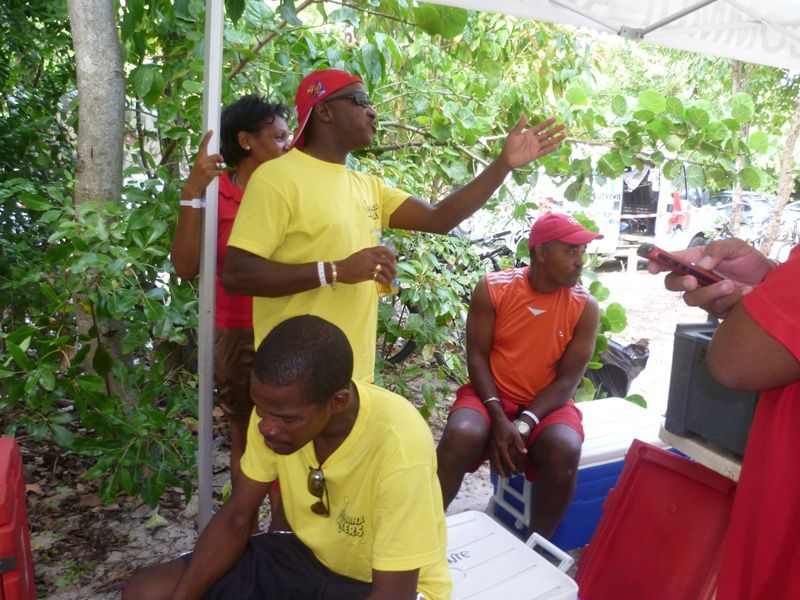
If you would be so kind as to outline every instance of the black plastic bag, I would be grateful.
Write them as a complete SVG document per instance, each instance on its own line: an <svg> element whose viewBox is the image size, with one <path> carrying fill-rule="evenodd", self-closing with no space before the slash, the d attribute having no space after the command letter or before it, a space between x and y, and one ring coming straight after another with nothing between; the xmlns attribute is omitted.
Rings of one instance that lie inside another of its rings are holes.
<svg viewBox="0 0 800 600"><path fill-rule="evenodd" d="M650 354L646 342L632 343L624 346L613 340L609 340L609 347L601 353L600 360L603 365L600 369L587 369L586 377L590 379L597 389L598 396L623 397L627 396L632 381L645 367Z"/></svg>

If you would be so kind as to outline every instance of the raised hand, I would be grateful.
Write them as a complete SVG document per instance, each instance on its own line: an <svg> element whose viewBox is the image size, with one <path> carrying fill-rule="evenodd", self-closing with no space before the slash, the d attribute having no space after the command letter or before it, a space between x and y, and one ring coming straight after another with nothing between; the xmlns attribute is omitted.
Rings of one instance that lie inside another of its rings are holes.
<svg viewBox="0 0 800 600"><path fill-rule="evenodd" d="M183 187L183 195L188 198L197 198L201 197L206 188L213 178L223 173L224 159L220 154L208 155L208 144L213 134L213 130L209 130L204 136L199 146L198 151L188 177L187 181Z"/></svg>
<svg viewBox="0 0 800 600"><path fill-rule="evenodd" d="M551 118L527 129L525 128L528 123L527 117L522 115L516 125L506 138L500 158L505 160L509 168L513 169L528 164L545 155L555 151L566 137L564 133L565 128L564 124L554 126L555 119Z"/></svg>

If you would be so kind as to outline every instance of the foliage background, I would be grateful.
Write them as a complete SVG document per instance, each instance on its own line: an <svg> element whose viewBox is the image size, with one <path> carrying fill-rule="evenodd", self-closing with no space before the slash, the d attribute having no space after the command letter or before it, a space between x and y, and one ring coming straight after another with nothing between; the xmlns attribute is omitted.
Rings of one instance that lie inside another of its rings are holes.
<svg viewBox="0 0 800 600"><path fill-rule="evenodd" d="M139 494L153 507L169 486L191 493L197 418L194 331L198 322L195 284L176 279L167 256L181 181L201 133L204 11L203 0L126 0L116 5L127 83L124 188L121 201L102 199L75 207L72 197L78 92L65 3L12 0L0 4L0 118L0 349L0 405L5 433L45 440L93 459L85 477L102 480L101 498L108 503L120 493ZM670 177L686 162L693 184L725 189L737 181L749 189L769 188L776 179L775 154L786 124L780 117L796 96L798 81L780 70L758 67L751 79L752 94L729 94L730 62L604 41L597 36L549 25L399 0L351 2L228 0L224 45L223 104L253 91L290 104L301 75L315 68L334 67L361 73L382 122L375 146L354 156L353 168L370 170L418 197L436 199L472 177L499 152L502 137L523 113L536 121L553 114L568 125L572 142L531 168L518 170L488 205L488 210L508 213L524 227L532 187L543 173L567 183L567 198L590 204L595 181L617 177L628 167L661 166ZM396 321L400 302L381 307L381 335L415 337L419 359L397 367L381 362L378 380L403 392L410 378L423 377L424 412L434 411L449 378L463 379L463 320L466 298L482 268L481 248L463 237L391 233L401 256L401 299L418 308L416 315ZM624 326L624 311L616 304L606 308L598 352L608 335ZM74 316L78 307L92 315L95 325L86 335L78 335ZM107 322L118 328L114 340L100 333ZM604 303L608 294L597 281L591 290ZM99 348L88 361L89 341ZM741 133L744 123L753 124L748 136Z"/></svg>

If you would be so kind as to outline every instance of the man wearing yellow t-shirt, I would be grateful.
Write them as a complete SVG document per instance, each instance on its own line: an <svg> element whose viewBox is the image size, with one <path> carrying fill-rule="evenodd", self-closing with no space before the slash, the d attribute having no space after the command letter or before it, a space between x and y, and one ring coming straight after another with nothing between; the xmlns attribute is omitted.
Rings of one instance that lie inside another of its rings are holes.
<svg viewBox="0 0 800 600"><path fill-rule="evenodd" d="M256 353L251 386L255 408L250 421L246 450L241 463L242 475L229 500L208 524L192 555L144 570L124 589L123 600L172 598L247 599L276 598L358 599L362 598L447 600L452 588L446 556L446 531L433 442L428 427L413 406L403 398L366 382L352 382L353 354L343 331L319 317L307 315L289 319L272 329ZM292 531L249 535L259 507L276 476L280 479L284 510Z"/></svg>
<svg viewBox="0 0 800 600"><path fill-rule="evenodd" d="M346 168L347 154L370 146L376 130L376 113L359 77L333 69L312 72L302 80L295 97L299 123L292 150L277 160L268 161L252 174L228 243L229 249L223 271L223 283L229 292L254 296L253 316L256 346L278 322L294 315L316 314L339 326L349 338L355 357L354 379L369 381L373 379L378 296L374 282L388 286L396 276L394 254L378 241L382 227L446 233L481 207L501 184L509 172L555 150L564 138L562 126L553 127L551 118L527 130L524 115L506 139L502 152L476 179L434 205L384 184L378 177Z"/></svg>

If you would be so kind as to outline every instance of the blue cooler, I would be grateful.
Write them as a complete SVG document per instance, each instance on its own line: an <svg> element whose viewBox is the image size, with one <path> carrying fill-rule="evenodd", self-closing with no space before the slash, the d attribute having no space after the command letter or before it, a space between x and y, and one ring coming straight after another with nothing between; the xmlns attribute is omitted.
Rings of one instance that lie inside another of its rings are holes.
<svg viewBox="0 0 800 600"><path fill-rule="evenodd" d="M583 445L574 498L551 540L557 547L568 550L584 546L590 541L602 513L602 507L609 490L614 487L623 468L625 455L633 440L638 439L659 447L666 447L658 435L663 420L660 414L643 408L621 398L608 398L577 404L583 415L583 425L586 437ZM520 475L510 480L498 476L493 472L491 476L494 492L486 511L496 520L520 536L524 536L532 509L532 495L536 484L526 480Z"/></svg>

